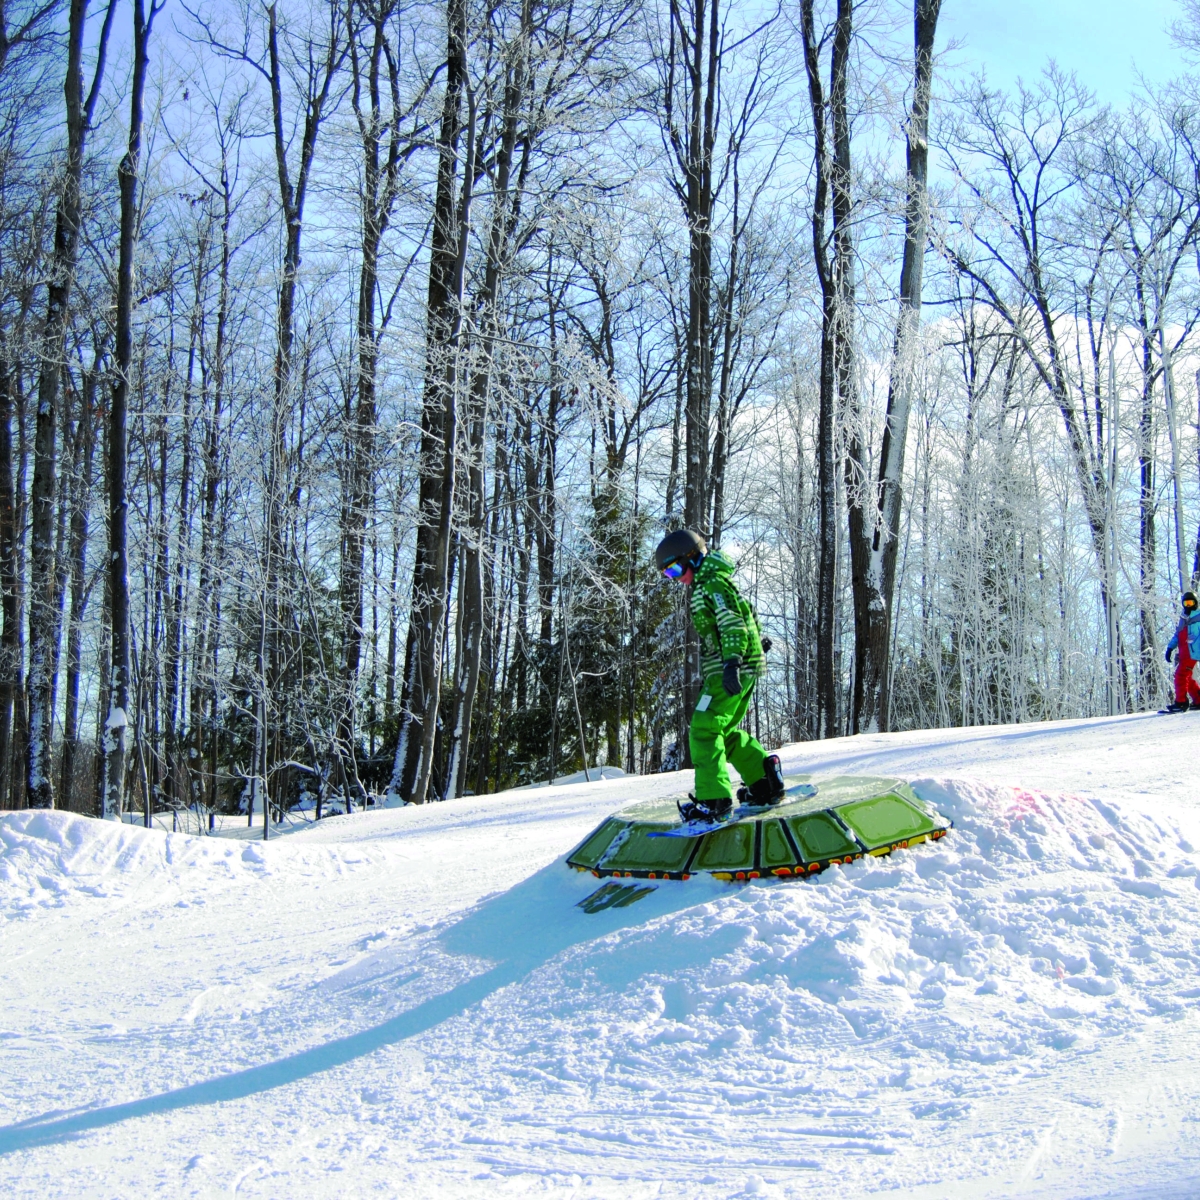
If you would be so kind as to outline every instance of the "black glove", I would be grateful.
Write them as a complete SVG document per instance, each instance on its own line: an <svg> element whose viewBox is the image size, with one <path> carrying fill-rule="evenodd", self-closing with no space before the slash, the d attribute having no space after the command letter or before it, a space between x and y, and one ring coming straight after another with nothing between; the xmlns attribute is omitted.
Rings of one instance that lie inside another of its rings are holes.
<svg viewBox="0 0 1200 1200"><path fill-rule="evenodd" d="M724 661L722 684L726 692L731 696L739 695L742 689L740 670L742 663L741 657L735 656Z"/></svg>
<svg viewBox="0 0 1200 1200"><path fill-rule="evenodd" d="M1168 648L1165 653L1165 661L1170 664L1172 653L1172 649Z"/></svg>
<svg viewBox="0 0 1200 1200"><path fill-rule="evenodd" d="M772 640L768 637L763 637L761 640L761 648L764 653L766 653L770 651L772 647Z"/></svg>

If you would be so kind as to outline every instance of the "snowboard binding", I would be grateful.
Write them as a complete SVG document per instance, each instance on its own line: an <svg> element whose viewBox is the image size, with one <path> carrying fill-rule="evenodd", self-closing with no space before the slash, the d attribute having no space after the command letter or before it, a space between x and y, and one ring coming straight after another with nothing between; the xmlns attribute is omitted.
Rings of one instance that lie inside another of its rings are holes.
<svg viewBox="0 0 1200 1200"><path fill-rule="evenodd" d="M702 801L697 801L694 795L690 794L686 802L676 801L681 820L686 824L697 822L715 823L727 818L732 809L732 799L724 798Z"/></svg>
<svg viewBox="0 0 1200 1200"><path fill-rule="evenodd" d="M760 808L773 807L782 802L786 789L780 760L777 754L764 757L765 776L750 786L744 785L738 789L738 800L743 806Z"/></svg>

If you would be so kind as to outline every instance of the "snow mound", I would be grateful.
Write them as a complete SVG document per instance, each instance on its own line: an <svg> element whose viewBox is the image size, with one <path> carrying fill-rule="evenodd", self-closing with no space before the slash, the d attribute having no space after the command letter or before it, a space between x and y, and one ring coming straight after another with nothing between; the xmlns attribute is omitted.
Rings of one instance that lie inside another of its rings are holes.
<svg viewBox="0 0 1200 1200"><path fill-rule="evenodd" d="M571 785L583 783L592 783L610 780L626 778L627 774L622 768L606 765L604 766L592 766L586 772L582 769L567 775L555 777L552 784L545 781L524 785L516 790L520 791L553 786Z"/></svg>
<svg viewBox="0 0 1200 1200"><path fill-rule="evenodd" d="M26 810L0 814L0 916L32 915L38 909L57 908L94 899L138 898L152 903L175 902L181 894L195 900L255 876L263 877L282 864L301 877L343 869L365 860L361 850L328 846L300 847L203 838L99 820L60 811Z"/></svg>
<svg viewBox="0 0 1200 1200"><path fill-rule="evenodd" d="M950 778L916 779L915 791L955 825L940 842L836 867L805 881L603 880L567 868L562 857L612 808L679 788L679 779L651 777L344 818L266 846L151 832L52 812L0 816L0 939L10 962L0 1138L3 1194L343 1195L348 1177L362 1194L702 1197L836 1195L1052 1197L1197 1194L1196 1112L1200 1112L1200 856L1195 814L1129 794L1120 802ZM579 903L613 882L631 890L623 907ZM918 745L926 774L958 771Z"/></svg>
<svg viewBox="0 0 1200 1200"><path fill-rule="evenodd" d="M706 1166L743 1171L849 1169L860 1186L930 1182L929 1144L989 1103L998 1078L1086 1068L1099 1041L1138 1031L1151 1016L1179 1017L1200 995L1200 865L1192 838L1176 822L1091 799L960 781L927 779L913 783L918 794L954 821L955 829L939 844L834 868L808 883L763 882L724 889L669 882L617 915L580 916L598 935L552 954L521 983L490 996L479 1015L445 1023L423 1039L449 1106L465 1105L483 1123L519 1093L523 1117L472 1132L502 1168L550 1155L559 1169L584 1171L605 1138L606 1172L653 1151L700 1183ZM485 916L486 904L443 937L446 948L469 949L473 922L504 952ZM549 922L530 907L524 937L554 939ZM563 908L598 882L584 875L563 886ZM756 1137L738 1139L738 1121L752 1115ZM975 1146L972 1161L986 1161L988 1151ZM509 910L503 926L523 923ZM604 1134L590 1114L603 1111ZM454 1081L469 1081L475 1100Z"/></svg>

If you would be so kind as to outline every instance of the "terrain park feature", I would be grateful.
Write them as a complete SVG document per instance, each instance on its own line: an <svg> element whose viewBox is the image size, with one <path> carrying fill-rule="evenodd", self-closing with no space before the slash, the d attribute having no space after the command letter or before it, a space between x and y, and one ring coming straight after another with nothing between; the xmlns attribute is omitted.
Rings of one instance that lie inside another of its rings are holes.
<svg viewBox="0 0 1200 1200"><path fill-rule="evenodd" d="M899 779L862 776L839 776L811 783L805 776L788 778L789 792L779 806L750 812L687 837L678 815L675 796L635 804L610 816L567 856L567 866L598 876L658 880L685 880L698 873L728 882L765 878L806 878L832 865L848 863L864 856L879 856L944 836L952 823L919 799L907 783Z"/></svg>

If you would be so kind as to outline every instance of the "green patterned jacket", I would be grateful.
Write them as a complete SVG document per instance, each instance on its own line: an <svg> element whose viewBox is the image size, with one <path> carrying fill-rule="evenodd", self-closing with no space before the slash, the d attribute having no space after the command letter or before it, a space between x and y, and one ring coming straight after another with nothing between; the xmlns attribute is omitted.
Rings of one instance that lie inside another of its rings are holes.
<svg viewBox="0 0 1200 1200"><path fill-rule="evenodd" d="M733 581L735 566L731 559L718 549L707 554L696 571L690 597L691 617L701 643L701 671L706 685L719 684L724 661L736 655L742 659L744 669L760 676L766 672L761 641L761 625L753 608L739 593Z"/></svg>

